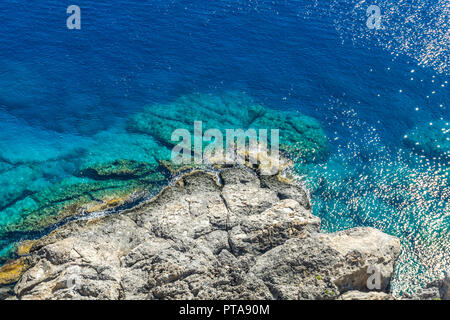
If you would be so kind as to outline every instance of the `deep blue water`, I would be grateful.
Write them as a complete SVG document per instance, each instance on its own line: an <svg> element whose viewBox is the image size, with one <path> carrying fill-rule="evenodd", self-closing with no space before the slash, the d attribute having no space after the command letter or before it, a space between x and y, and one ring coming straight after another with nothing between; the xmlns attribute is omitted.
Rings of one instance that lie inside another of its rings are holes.
<svg viewBox="0 0 450 320"><path fill-rule="evenodd" d="M71 174L78 151L95 142L99 134L112 130L145 105L168 101L193 92L243 91L271 108L298 111L319 120L328 134L340 180L350 171L352 176L364 175L386 187L368 191L382 199L404 173L396 173L387 181L382 169L391 166L395 169L409 167L426 181L440 176L448 167L448 161L420 160L402 154L404 136L417 126L427 126L440 120L448 126L450 93L448 89L448 21L449 5L446 1L426 0L398 5L390 1L374 1L382 10L395 9L385 20L385 30L377 31L367 29L365 10L355 9L356 1L243 1L167 1L78 0L70 1L42 0L37 2L4 0L0 5L0 160L6 165L44 162L48 168L34 179L32 172L19 171L14 177L2 176L3 192L12 192L21 186L21 180L43 188ZM378 204L369 205L363 201L360 210L376 218L369 223L349 214L353 221L335 219L332 212L346 209L321 202L315 212L324 219L324 229L335 230L356 225L374 225L395 235L401 234L401 219L397 219L398 228L393 228ZM440 179L440 193L425 207L418 206L408 214L419 215L431 210L440 211L439 239L448 237L448 207L448 184ZM66 25L66 8L73 3L81 7L82 30L67 30ZM368 186L354 180L346 183L349 190L343 197L359 199L367 195ZM436 250L441 261L449 258L444 245ZM0 221L9 221L8 213L2 210ZM437 267L431 263L433 270L448 269L448 263ZM415 18L407 26L404 19L413 14ZM329 164L312 171L331 170ZM312 194L320 202L320 189ZM417 203L417 198L410 198L412 207ZM427 231L434 232L433 225Z"/></svg>

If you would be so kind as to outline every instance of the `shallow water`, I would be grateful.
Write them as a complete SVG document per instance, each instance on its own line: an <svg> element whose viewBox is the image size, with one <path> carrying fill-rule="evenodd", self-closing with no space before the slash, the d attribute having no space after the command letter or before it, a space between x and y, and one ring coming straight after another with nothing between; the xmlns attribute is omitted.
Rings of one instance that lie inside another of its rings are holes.
<svg viewBox="0 0 450 320"><path fill-rule="evenodd" d="M156 163L159 157L167 157L168 149L152 136L127 131L128 120L149 105L158 103L173 107L170 103L179 97L199 92L221 96L225 92L244 92L258 103L275 110L298 112L317 119L327 134L331 153L325 162L304 164L302 157L295 157L299 174L304 174L313 198L314 212L322 218L324 231L333 231L360 225L373 226L402 238L403 251L394 288L397 293L411 289L414 283L437 277L450 266L448 159L449 155L449 46L448 29L449 3L444 1L377 1L383 15L381 30L368 29L366 24L368 3L353 1L207 1L76 1L82 11L82 30L67 30L66 25L66 6L55 0L45 0L30 4L25 1L14 0L1 2L0 72L0 229L18 223L34 204L33 195L64 181L69 184L87 182L75 173L86 164L126 159ZM0 237L0 255L7 256L16 241L28 235L24 232L13 238L7 233Z"/></svg>

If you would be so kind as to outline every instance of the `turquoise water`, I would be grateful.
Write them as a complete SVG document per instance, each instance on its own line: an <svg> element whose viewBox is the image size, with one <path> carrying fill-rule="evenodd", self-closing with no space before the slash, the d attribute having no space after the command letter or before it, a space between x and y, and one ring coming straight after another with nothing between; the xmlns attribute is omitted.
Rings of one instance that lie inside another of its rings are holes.
<svg viewBox="0 0 450 320"><path fill-rule="evenodd" d="M321 217L324 231L334 231L356 226L373 226L401 238L403 250L393 288L399 294L438 276L449 269L450 232L448 167L449 163L449 59L448 20L450 5L445 1L375 1L382 11L382 30L373 30L366 27L366 4L355 1L231 1L217 2L193 1L77 1L82 11L82 30L68 30L65 25L67 6L58 1L46 0L32 5L15 0L0 3L3 31L0 40L0 256L9 259L18 240L36 237L48 231L56 220L40 221L78 203L85 205L116 197L130 191L156 192L168 177L144 176L127 180L119 179L100 180L80 173L82 168L110 164L118 159L132 160L158 167L158 161L171 155L167 136L176 126L191 128L195 119L222 130L228 127L269 126L279 128L287 143L299 147L291 154L311 193L315 214ZM253 121L255 105L268 114L258 123ZM315 149L320 156L310 156Z"/></svg>

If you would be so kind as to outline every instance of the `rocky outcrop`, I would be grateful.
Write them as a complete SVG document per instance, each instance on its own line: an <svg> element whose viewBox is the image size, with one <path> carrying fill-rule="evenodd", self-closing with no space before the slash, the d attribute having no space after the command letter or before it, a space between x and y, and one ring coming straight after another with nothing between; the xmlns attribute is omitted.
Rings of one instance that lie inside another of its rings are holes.
<svg viewBox="0 0 450 320"><path fill-rule="evenodd" d="M338 299L389 298L389 286L400 249L399 240L372 228L358 228L331 234L319 233L320 219L312 214L308 196L302 186L284 181L278 176L259 176L255 171L244 168L224 168L217 172L194 171L184 175L152 199L120 214L71 222L39 240L27 243L25 251L28 267L15 286L14 293L16 299ZM378 293L370 292L368 285L373 270L377 271L379 286Z"/></svg>
<svg viewBox="0 0 450 320"><path fill-rule="evenodd" d="M158 192L171 178L163 163L172 159L171 150L179 141L171 141L175 129L185 129L194 135L193 126L196 121L202 121L205 135L208 129L217 129L226 137L226 129L255 129L261 139L260 129L268 129L268 144L272 145L271 129L279 129L280 150L311 164L322 161L329 156L328 140L318 121L298 112L276 110L262 105L242 92L224 92L218 95L208 94L187 94L167 103L148 105L138 113L132 115L126 125L118 123L93 135L61 135L54 132L36 131L25 123L15 123L17 119L7 116L3 122L12 123L22 131L15 137L8 134L0 139L0 215L0 264L11 258L18 241L48 230L88 212L102 210L118 210L135 202L137 198ZM211 140L203 139L203 147L210 145Z"/></svg>

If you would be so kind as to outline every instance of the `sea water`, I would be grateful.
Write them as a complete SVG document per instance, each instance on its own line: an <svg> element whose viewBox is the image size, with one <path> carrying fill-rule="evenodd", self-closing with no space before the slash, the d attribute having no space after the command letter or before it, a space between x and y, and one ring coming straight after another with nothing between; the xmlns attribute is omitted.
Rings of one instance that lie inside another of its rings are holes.
<svg viewBox="0 0 450 320"><path fill-rule="evenodd" d="M71 30L66 27L67 5L55 0L44 0L34 3L22 0L7 0L0 4L1 27L0 48L0 230L19 224L36 202L35 195L41 191L87 182L75 173L85 164L125 159L154 163L161 157L167 157L167 147L154 137L127 130L130 119L150 105L164 105L170 109L176 99L195 93L204 93L219 96L226 92L238 92L273 110L296 112L316 119L324 129L330 149L328 159L306 164L301 155L294 157L297 173L302 176L311 192L314 213L321 217L323 231L334 231L359 226L373 226L402 240L402 253L393 285L396 293L401 294L422 283L441 276L449 268L450 234L448 166L449 162L449 55L448 22L450 4L444 0L405 1L399 4L386 0L374 1L381 11L380 26L374 26L367 10L372 3L353 1L268 1L262 0L194 1L99 1L77 0L71 3L81 8L81 30ZM0 256L8 257L18 240L36 236L31 233L5 233L0 236Z"/></svg>

